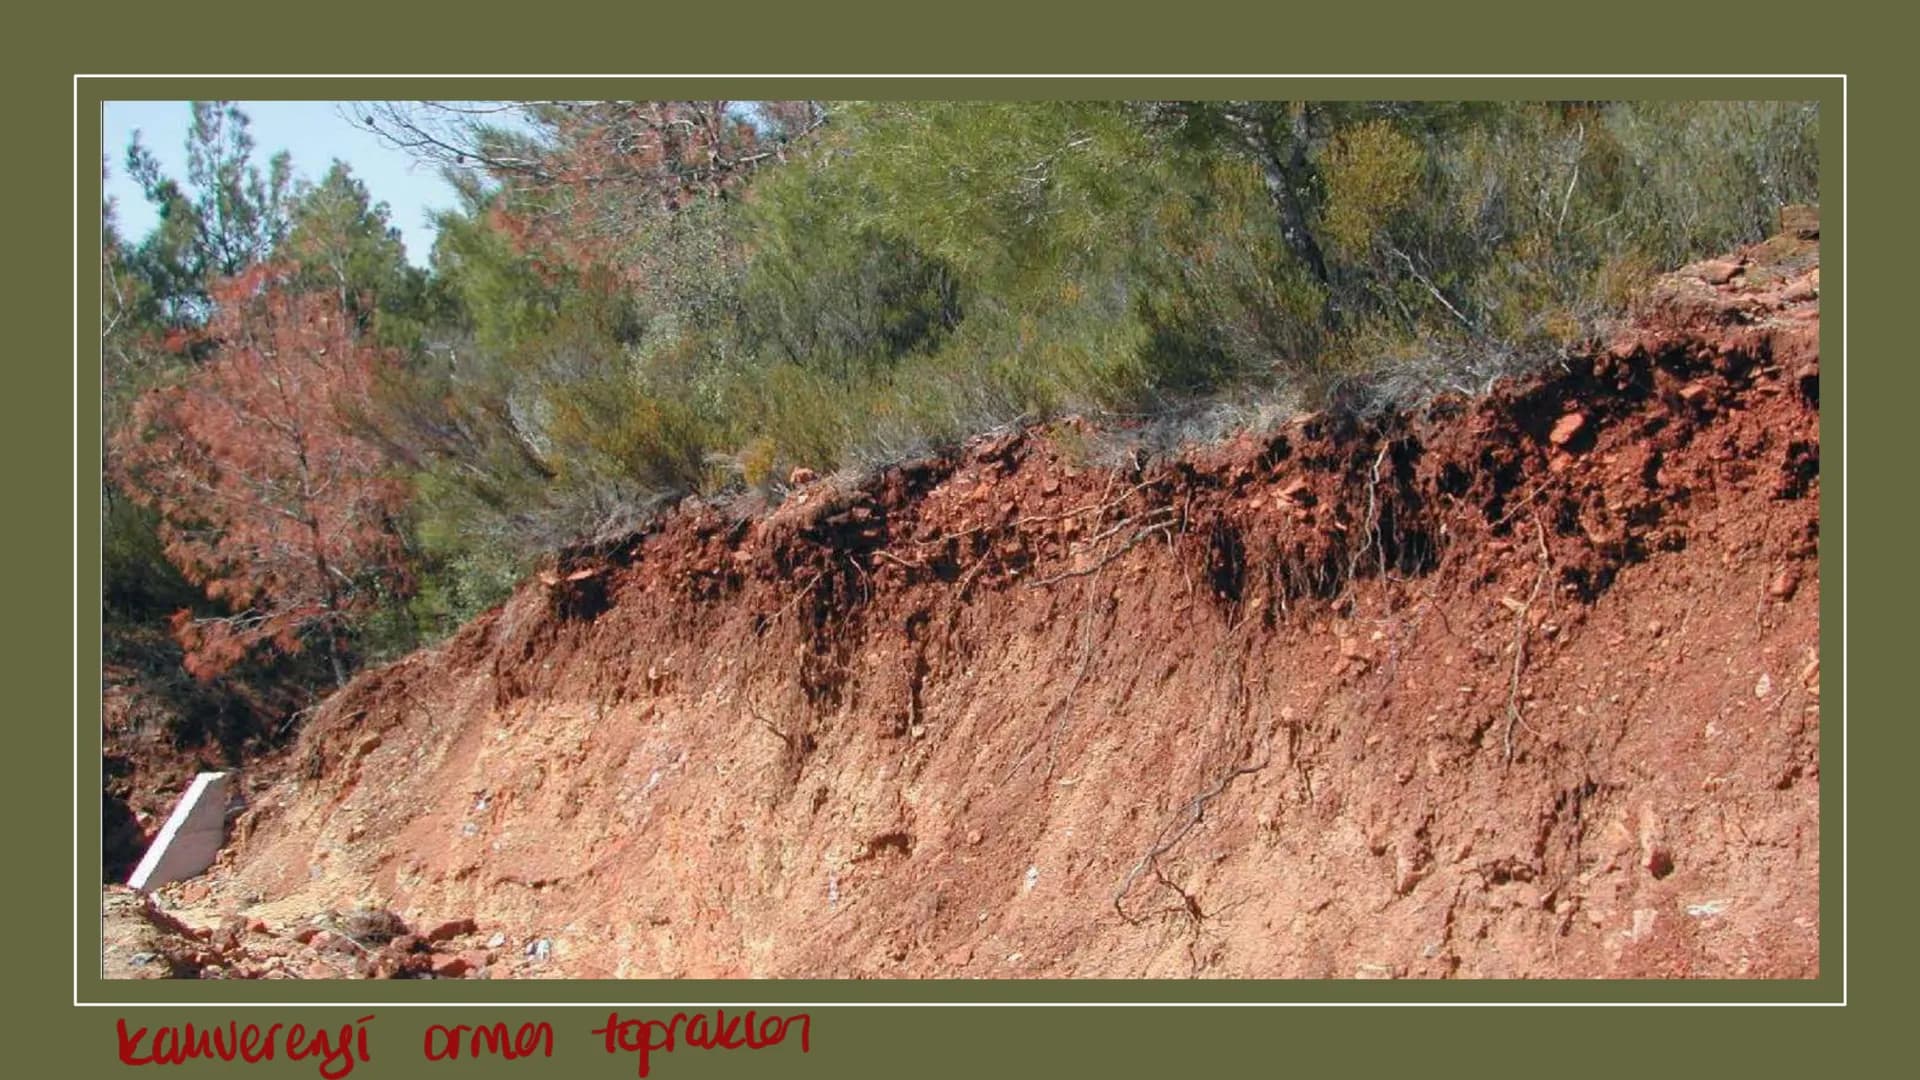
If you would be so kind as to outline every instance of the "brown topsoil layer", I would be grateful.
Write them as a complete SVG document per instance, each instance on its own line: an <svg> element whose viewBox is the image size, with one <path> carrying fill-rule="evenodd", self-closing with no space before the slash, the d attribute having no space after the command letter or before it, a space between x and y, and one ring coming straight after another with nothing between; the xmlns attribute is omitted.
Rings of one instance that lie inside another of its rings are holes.
<svg viewBox="0 0 1920 1080"><path fill-rule="evenodd" d="M1811 977L1819 973L1819 462L1817 249L1779 239L1666 278L1630 330L1538 379L1367 424L1319 417L1141 469L1076 465L1061 427L981 442L951 459L896 467L857 487L815 481L760 516L688 508L632 540L566 558L441 646L363 675L322 709L285 760L255 771L233 846L209 877L163 890L156 904L109 897L147 951L109 930L109 972L292 976L421 974L545 977ZM311 922L364 908L392 910L409 935L313 934Z"/></svg>

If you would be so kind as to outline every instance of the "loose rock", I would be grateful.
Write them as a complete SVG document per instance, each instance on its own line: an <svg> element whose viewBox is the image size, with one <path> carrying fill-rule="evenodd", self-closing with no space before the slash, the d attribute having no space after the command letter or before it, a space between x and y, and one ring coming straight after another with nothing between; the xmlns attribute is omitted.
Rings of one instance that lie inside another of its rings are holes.
<svg viewBox="0 0 1920 1080"><path fill-rule="evenodd" d="M1564 415L1555 423L1549 435L1550 442L1557 447L1566 448L1583 432L1588 422L1584 414L1575 412Z"/></svg>
<svg viewBox="0 0 1920 1080"><path fill-rule="evenodd" d="M476 932L477 926L473 919L467 917L444 922L431 929L426 936L428 941L438 943Z"/></svg>

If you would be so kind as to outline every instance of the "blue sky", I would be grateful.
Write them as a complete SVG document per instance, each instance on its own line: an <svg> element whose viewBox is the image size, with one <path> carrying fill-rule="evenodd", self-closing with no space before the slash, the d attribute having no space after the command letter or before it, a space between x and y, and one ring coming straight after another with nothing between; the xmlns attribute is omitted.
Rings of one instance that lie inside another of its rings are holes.
<svg viewBox="0 0 1920 1080"><path fill-rule="evenodd" d="M237 104L249 116L258 159L263 163L282 148L289 152L296 177L317 181L336 159L347 162L375 200L389 204L391 222L402 231L408 257L415 265L424 265L433 245L430 212L454 207L457 196L434 169L418 164L405 152L389 148L348 121L339 110L353 103L305 101L242 101ZM105 103L103 128L107 165L106 192L114 199L121 233L135 239L148 233L157 219L136 186L124 175L125 148L136 129L170 175L185 178L185 139L192 119L188 102L123 101Z"/></svg>

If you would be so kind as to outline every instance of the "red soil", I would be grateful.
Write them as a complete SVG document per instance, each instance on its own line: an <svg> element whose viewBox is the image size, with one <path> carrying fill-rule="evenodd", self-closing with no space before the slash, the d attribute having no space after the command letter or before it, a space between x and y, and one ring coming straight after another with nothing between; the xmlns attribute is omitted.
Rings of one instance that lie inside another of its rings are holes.
<svg viewBox="0 0 1920 1080"><path fill-rule="evenodd" d="M692 508L609 550L573 555L442 646L364 675L326 705L241 821L233 851L208 879L165 894L188 924L260 916L267 939L314 913L371 903L421 926L468 915L501 940L488 974L584 977L1666 977L1811 977L1819 971L1819 460L1817 250L1779 239L1668 279L1629 333L1538 380L1365 425L1318 417L1144 470L1077 467L1057 430L982 442L954 460L898 467L851 491L818 481L758 518ZM395 973L370 953L333 959L340 973ZM230 971L261 974L237 943Z"/></svg>

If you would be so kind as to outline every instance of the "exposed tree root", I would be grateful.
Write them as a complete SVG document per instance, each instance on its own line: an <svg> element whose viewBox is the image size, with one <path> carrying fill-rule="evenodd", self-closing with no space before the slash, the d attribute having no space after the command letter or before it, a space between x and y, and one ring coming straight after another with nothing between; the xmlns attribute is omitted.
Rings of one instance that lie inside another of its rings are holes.
<svg viewBox="0 0 1920 1080"><path fill-rule="evenodd" d="M1142 874L1151 870L1162 884L1173 888L1184 899L1183 907L1196 918L1202 917L1198 901L1166 878L1158 865L1158 859L1174 847L1201 821L1208 803L1222 794L1235 778L1265 769L1271 760L1270 751L1257 762L1235 767L1219 780L1214 786L1190 800L1177 827L1169 826L1163 830L1160 839L1145 853L1128 873L1112 898L1113 908L1126 923L1137 925L1141 921L1124 910L1124 901Z"/></svg>

